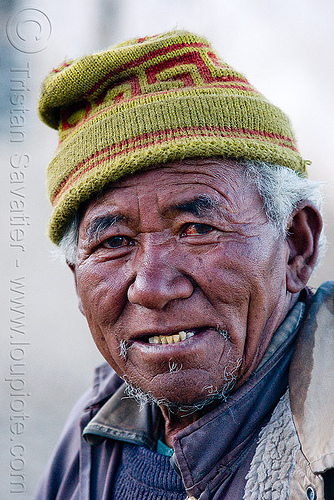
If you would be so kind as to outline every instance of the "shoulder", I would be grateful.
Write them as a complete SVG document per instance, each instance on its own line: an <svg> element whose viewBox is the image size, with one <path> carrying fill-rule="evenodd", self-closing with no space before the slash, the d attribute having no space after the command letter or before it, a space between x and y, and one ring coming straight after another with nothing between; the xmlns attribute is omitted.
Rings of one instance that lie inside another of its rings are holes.
<svg viewBox="0 0 334 500"><path fill-rule="evenodd" d="M303 452L309 462L313 472L321 472L334 466L334 355L334 282L325 282L310 299L297 341L291 363L289 383L290 391L290 401L294 421Z"/></svg>
<svg viewBox="0 0 334 500"><path fill-rule="evenodd" d="M83 429L104 403L116 390L121 385L122 381L106 362L105 363L96 369L93 383L90 389L86 391L73 407L69 415L58 442L47 467L35 497L36 500L50 500L56 498L61 498L68 499L77 498L79 485L80 463L82 468L82 457L85 448L89 446L82 438L82 433Z"/></svg>

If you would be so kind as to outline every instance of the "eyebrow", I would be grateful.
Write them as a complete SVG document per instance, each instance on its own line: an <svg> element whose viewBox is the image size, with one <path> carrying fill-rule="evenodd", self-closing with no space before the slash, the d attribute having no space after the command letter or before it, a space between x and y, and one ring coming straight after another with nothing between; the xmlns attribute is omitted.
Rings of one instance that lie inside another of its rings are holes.
<svg viewBox="0 0 334 500"><path fill-rule="evenodd" d="M126 219L123 215L118 214L114 215L109 214L107 215L99 216L92 220L89 224L86 229L86 234L90 244L94 240L98 239L99 236L103 231L117 222Z"/></svg>
<svg viewBox="0 0 334 500"><path fill-rule="evenodd" d="M168 211L184 213L189 213L198 217L204 217L209 211L211 214L218 204L218 201L214 199L207 195L200 195L190 200L173 205L168 209Z"/></svg>

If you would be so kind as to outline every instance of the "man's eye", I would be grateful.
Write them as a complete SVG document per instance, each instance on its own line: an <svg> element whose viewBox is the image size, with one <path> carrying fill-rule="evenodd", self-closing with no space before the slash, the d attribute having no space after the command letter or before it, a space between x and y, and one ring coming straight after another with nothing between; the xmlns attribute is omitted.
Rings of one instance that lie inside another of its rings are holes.
<svg viewBox="0 0 334 500"><path fill-rule="evenodd" d="M123 247L130 246L134 245L134 241L124 236L114 236L109 238L108 238L103 242L102 246L106 248L118 248Z"/></svg>
<svg viewBox="0 0 334 500"><path fill-rule="evenodd" d="M190 236L194 236L207 234L213 230L213 228L211 225L199 223L195 223L191 224L188 224L183 231L181 235L181 237Z"/></svg>

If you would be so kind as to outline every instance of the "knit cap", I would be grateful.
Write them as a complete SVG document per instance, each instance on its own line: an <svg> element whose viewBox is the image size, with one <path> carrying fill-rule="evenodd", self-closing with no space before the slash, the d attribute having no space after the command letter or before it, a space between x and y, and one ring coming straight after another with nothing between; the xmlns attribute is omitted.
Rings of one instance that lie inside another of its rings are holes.
<svg viewBox="0 0 334 500"><path fill-rule="evenodd" d="M305 175L305 162L299 154L288 117L259 93L244 76L220 59L206 39L185 31L174 31L162 35L131 40L104 51L64 63L49 74L43 83L39 106L40 117L45 123L59 131L59 145L49 166L47 174L48 192L53 208L49 224L49 236L53 242L59 243L69 223L80 206L116 180L142 170L153 168L171 161L187 158L220 156L225 158L262 160L288 167Z"/></svg>

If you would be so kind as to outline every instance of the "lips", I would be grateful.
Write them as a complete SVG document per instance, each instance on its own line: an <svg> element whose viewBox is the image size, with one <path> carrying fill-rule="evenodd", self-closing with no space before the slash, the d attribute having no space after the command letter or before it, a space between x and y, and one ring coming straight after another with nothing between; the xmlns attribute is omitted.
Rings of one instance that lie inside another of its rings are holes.
<svg viewBox="0 0 334 500"><path fill-rule="evenodd" d="M148 342L152 344L169 344L178 343L190 338L194 336L196 332L194 331L196 330L184 330L168 335L164 335L152 336L148 338Z"/></svg>
<svg viewBox="0 0 334 500"><path fill-rule="evenodd" d="M199 334L206 334L204 333L214 332L218 333L223 336L227 341L228 337L228 331L217 326L215 327L210 326L196 327L190 328L172 332L173 333L166 332L159 334L155 334L137 335L133 337L130 341L132 343L155 346L160 345L166 345L178 344L190 339L194 337L203 337Z"/></svg>

